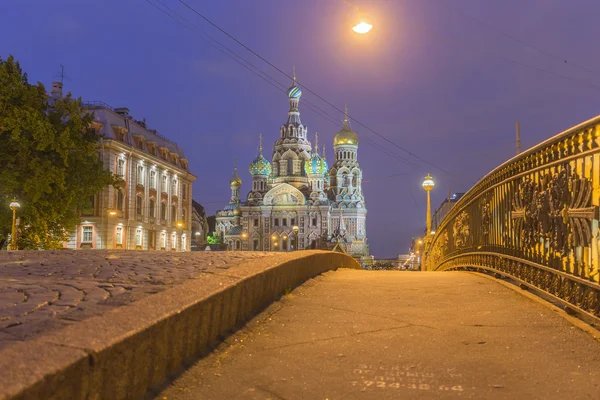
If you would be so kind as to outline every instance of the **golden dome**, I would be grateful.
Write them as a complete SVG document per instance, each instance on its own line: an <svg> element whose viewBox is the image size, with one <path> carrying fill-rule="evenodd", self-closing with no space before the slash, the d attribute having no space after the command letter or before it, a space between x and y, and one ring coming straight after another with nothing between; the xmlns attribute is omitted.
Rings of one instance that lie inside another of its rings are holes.
<svg viewBox="0 0 600 400"><path fill-rule="evenodd" d="M346 129L344 128L335 135L334 140L334 146L343 145L353 145L358 146L359 142L358 136L355 132L350 129Z"/></svg>
<svg viewBox="0 0 600 400"><path fill-rule="evenodd" d="M351 129L350 125L350 121L348 115L347 106L346 104L344 112L343 126L341 130L335 135L334 140L334 146L343 145L351 145L358 146L359 140L358 135Z"/></svg>
<svg viewBox="0 0 600 400"><path fill-rule="evenodd" d="M240 216L241 214L241 210L238 205L238 207L236 207L233 211L233 215L236 216Z"/></svg>

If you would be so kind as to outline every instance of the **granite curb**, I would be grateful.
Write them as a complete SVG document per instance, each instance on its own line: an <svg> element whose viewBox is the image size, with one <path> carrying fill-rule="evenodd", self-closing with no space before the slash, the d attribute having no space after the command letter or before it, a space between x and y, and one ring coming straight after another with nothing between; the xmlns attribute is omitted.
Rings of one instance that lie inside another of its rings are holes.
<svg viewBox="0 0 600 400"><path fill-rule="evenodd" d="M215 273L213 279L188 282L130 304L34 339L9 346L0 351L0 399L142 399L148 390L157 387L182 368L185 363L208 351L230 333L287 291L324 272L341 268L360 268L359 263L348 255L324 251L304 251L239 263L235 270Z"/></svg>

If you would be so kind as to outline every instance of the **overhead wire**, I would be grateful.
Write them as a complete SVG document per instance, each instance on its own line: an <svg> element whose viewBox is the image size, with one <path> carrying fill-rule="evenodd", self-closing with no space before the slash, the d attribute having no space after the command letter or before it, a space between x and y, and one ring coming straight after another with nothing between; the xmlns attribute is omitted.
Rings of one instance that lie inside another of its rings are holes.
<svg viewBox="0 0 600 400"><path fill-rule="evenodd" d="M154 0L173 13L173 15L167 12L159 7L150 0L145 0L166 15L189 30L198 32L200 37L234 61L242 66L280 91L286 92L286 86L282 84L259 68L242 57L203 31L199 31L197 27L186 18L165 4L160 0ZM425 172L423 169L414 163L400 156L389 151L390 150L367 137L367 143L378 149L387 155L396 160L420 171ZM339 127L339 122L330 114L320 108L316 105L305 99L303 102L307 107L323 118ZM191 27L179 20L173 16L174 13L184 21L191 25Z"/></svg>

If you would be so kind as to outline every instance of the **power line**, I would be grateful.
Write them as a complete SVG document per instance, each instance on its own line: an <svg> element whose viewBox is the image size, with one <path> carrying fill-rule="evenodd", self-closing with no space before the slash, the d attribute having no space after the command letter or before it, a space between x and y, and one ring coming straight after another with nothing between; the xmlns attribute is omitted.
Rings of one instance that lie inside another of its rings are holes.
<svg viewBox="0 0 600 400"><path fill-rule="evenodd" d="M285 93L286 91L286 86L282 84L260 69L206 33L202 31L200 37L227 56L277 89ZM192 31L197 27L187 19L176 11L166 5L160 0L155 0L167 9L191 25L192 27L187 25L153 3L149 0L145 0L150 4L169 17L186 28ZM423 172L425 171L412 162L398 155L392 153L386 148L367 137L367 143L378 149L398 161ZM302 102L310 109L323 118L337 126L340 126L335 117L320 108L306 99Z"/></svg>
<svg viewBox="0 0 600 400"><path fill-rule="evenodd" d="M288 78L293 79L292 77L255 51L233 36L206 17L182 0L178 0L178 1L218 30L237 43L258 58ZM395 147L405 152L409 155L443 172L457 179L461 180L461 178L444 169L433 164L425 160L417 155L397 144L358 120L348 115L351 119L368 130ZM341 113L345 113L345 112L315 92L305 85L298 81L299 85L322 101Z"/></svg>
<svg viewBox="0 0 600 400"><path fill-rule="evenodd" d="M460 10L455 8L454 11L478 23L486 28L517 42L529 48L533 49L550 57L559 60L565 64L573 66L581 69L596 75L600 75L600 73L585 66L570 62L566 58L552 53L541 48L526 42L523 40L481 20L471 15Z"/></svg>

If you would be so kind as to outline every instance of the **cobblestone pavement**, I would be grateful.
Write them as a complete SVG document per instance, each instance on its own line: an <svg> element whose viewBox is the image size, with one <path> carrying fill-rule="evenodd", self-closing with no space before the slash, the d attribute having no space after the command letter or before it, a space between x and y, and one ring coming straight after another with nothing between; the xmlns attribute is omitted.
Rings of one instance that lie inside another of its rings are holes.
<svg viewBox="0 0 600 400"><path fill-rule="evenodd" d="M87 251L56 251L48 252L26 251L0 253L0 349L16 340L26 340L49 330L59 328L132 302L161 291L190 279L194 279L206 274L218 274L244 261L268 256L274 253L256 252L195 252L189 253L91 250Z"/></svg>

